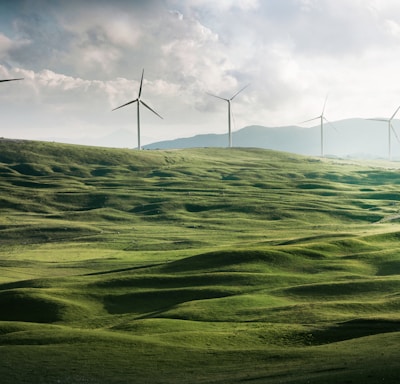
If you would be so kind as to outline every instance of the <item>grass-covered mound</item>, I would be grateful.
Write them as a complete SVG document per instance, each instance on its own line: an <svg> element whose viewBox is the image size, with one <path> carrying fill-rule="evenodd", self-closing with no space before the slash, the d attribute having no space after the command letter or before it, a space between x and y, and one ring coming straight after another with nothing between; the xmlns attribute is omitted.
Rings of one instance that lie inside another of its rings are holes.
<svg viewBox="0 0 400 384"><path fill-rule="evenodd" d="M315 159L257 149L205 149L170 151L134 151L21 141L1 140L0 145L0 375L2 383L243 383L397 383L400 372L397 364L400 335L400 272L398 210L400 174L393 164L374 163L369 165L340 160Z"/></svg>

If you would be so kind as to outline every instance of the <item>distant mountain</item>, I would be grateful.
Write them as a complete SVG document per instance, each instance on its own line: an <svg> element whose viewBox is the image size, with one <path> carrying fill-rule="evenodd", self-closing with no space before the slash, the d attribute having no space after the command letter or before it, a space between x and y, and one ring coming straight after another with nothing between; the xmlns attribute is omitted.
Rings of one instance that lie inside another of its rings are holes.
<svg viewBox="0 0 400 384"><path fill-rule="evenodd" d="M388 157L388 133L387 124L377 121L354 118L324 124L324 154L334 156L346 156L366 158ZM256 126L248 126L232 133L233 147L251 147L264 148L306 155L320 155L320 125L309 128L304 128L296 126L272 127ZM228 134L203 134L191 137L157 142L144 146L145 149L172 149L202 147L226 147L228 142ZM392 134L392 152L393 158L400 158L400 144ZM398 120L393 122L395 127Z"/></svg>

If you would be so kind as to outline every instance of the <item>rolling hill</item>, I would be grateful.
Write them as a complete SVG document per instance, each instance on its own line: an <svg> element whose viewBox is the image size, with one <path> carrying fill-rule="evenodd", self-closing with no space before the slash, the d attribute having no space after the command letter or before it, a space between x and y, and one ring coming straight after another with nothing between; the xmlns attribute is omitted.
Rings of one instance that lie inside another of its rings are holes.
<svg viewBox="0 0 400 384"><path fill-rule="evenodd" d="M237 148L211 148L176 150L140 151L3 139L0 143L0 373L3 384L46 383L241 383L245 382L262 383L397 383L400 371L398 365L400 332L399 301L400 284L399 223L400 174L397 163L323 159L261 149Z"/></svg>

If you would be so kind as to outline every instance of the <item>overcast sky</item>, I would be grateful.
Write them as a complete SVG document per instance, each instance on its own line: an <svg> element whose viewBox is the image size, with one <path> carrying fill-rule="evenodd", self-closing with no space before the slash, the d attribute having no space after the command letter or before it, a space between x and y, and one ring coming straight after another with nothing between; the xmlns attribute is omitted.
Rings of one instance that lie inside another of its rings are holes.
<svg viewBox="0 0 400 384"><path fill-rule="evenodd" d="M76 0L0 0L0 78L25 77L24 81L0 83L0 137L90 142L125 130L129 135L122 135L118 147L136 147L136 109L133 105L111 112L116 107L137 97L142 68L145 70L142 99L165 119L160 119L147 110L141 109L142 144L161 140L207 133L227 133L227 103L207 95L207 91L228 98L246 85L251 84L233 100L234 130L250 125L281 126L297 124L302 121L320 115L327 94L326 117L332 121L353 117L390 117L400 104L400 2L395 0L90 0L83 1Z"/></svg>

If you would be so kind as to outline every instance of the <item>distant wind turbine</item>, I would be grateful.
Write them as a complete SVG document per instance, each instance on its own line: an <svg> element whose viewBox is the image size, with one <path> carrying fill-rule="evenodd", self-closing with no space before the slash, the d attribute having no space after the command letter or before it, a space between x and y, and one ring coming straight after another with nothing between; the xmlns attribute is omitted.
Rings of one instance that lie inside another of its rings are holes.
<svg viewBox="0 0 400 384"><path fill-rule="evenodd" d="M12 81L23 80L23 78L16 78L14 79L5 79L1 80L0 78L0 82L5 82Z"/></svg>
<svg viewBox="0 0 400 384"><path fill-rule="evenodd" d="M399 110L400 109L400 105L389 119L378 118L368 119L370 120L386 122L388 123L388 157L390 161L392 159L391 150L391 134L392 130L393 132L396 137L398 141L400 141L394 128L392 124L392 121Z"/></svg>
<svg viewBox="0 0 400 384"><path fill-rule="evenodd" d="M329 122L325 117L324 114L328 96L326 96L321 115L318 116L308 120L304 121L299 124L301 124L312 121L316 120L320 120L320 145L321 157L325 156L324 155L324 121Z"/></svg>
<svg viewBox="0 0 400 384"><path fill-rule="evenodd" d="M138 145L137 149L141 151L140 132L140 104L142 104L156 115L162 119L164 119L157 112L150 107L142 100L141 101L141 96L143 81L144 74L144 70L143 68L141 79L138 96L135 100L130 101L112 110L113 111L126 106L134 103L137 102L137 127L138 141Z"/></svg>
<svg viewBox="0 0 400 384"><path fill-rule="evenodd" d="M220 97L221 96L214 95L210 93L206 93L211 96L228 102L228 126L229 144L230 149L232 146L232 140L231 121L232 116L231 109L231 103L234 98L251 84L248 84L237 92L230 98L229 99Z"/></svg>

